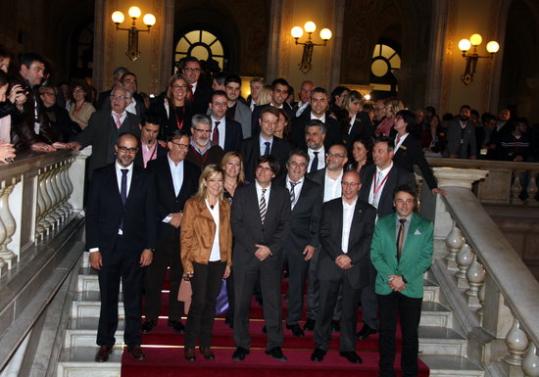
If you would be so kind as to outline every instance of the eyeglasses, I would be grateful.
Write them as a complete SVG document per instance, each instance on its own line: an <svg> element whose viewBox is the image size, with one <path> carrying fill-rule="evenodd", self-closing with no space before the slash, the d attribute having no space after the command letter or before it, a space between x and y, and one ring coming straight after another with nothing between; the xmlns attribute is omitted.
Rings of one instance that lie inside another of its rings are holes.
<svg viewBox="0 0 539 377"><path fill-rule="evenodd" d="M193 128L193 130L198 132L205 133L209 133L212 131L210 130L203 129Z"/></svg>
<svg viewBox="0 0 539 377"><path fill-rule="evenodd" d="M169 141L173 144L177 146L181 149L188 149L189 147L189 145L180 143L179 142L171 141Z"/></svg>
<svg viewBox="0 0 539 377"><path fill-rule="evenodd" d="M134 154L138 152L138 147L129 148L124 146L118 146L118 150L123 153L125 153Z"/></svg>
<svg viewBox="0 0 539 377"><path fill-rule="evenodd" d="M326 156L331 157L340 158L344 158L347 156L344 154L332 153L328 153L328 155Z"/></svg>
<svg viewBox="0 0 539 377"><path fill-rule="evenodd" d="M352 187L357 186L361 183L357 182L343 182L345 181L341 182L342 186Z"/></svg>

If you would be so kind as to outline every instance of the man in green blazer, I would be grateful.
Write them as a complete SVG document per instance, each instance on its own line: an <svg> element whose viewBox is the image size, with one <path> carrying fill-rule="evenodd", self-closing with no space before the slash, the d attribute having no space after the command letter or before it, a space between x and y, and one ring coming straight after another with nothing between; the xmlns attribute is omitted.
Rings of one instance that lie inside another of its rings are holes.
<svg viewBox="0 0 539 377"><path fill-rule="evenodd" d="M380 218L376 225L371 246L371 260L377 272L375 287L379 305L380 321L379 329L380 333L380 377L391 377L395 376L393 365L395 358L395 338L397 319L400 318L402 337L402 351L401 366L405 377L417 376L418 334L423 293L423 274L431 266L433 246L433 226L431 222L423 218L414 212L416 205L416 194L409 186L403 185L396 188L394 195L394 205L397 212Z"/></svg>

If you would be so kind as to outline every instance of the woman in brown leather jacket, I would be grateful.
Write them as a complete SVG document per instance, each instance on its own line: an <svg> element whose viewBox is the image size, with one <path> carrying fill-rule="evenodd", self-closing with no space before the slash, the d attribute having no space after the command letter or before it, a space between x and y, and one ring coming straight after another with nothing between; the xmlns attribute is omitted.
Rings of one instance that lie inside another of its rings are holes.
<svg viewBox="0 0 539 377"><path fill-rule="evenodd" d="M192 302L189 310L185 334L185 358L191 362L195 362L195 346L198 337L200 344L200 351L205 359L212 361L215 357L210 347L217 295L221 285L221 280L229 276L231 267L232 237L230 221L230 204L223 196L223 187L224 175L221 169L214 164L206 166L199 179L199 189L196 195L187 201L184 208L181 231L181 259L184 271L184 279L191 279L192 293Z"/></svg>

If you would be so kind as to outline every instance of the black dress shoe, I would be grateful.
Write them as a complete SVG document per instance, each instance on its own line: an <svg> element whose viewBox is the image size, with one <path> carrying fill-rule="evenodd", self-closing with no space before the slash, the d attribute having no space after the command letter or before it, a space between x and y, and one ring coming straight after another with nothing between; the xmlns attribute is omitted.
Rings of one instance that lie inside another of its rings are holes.
<svg viewBox="0 0 539 377"><path fill-rule="evenodd" d="M305 335L304 332L298 324L294 324L292 325L286 325L286 328L290 330L295 337L302 337Z"/></svg>
<svg viewBox="0 0 539 377"><path fill-rule="evenodd" d="M141 347L138 345L131 345L133 346L128 346L127 350L130 355L135 359L141 361L145 359L145 356L143 352Z"/></svg>
<svg viewBox="0 0 539 377"><path fill-rule="evenodd" d="M364 324L362 328L356 335L358 339L363 340L367 339L370 335L377 333L377 330L372 328L366 324Z"/></svg>
<svg viewBox="0 0 539 377"><path fill-rule="evenodd" d="M326 351L322 349L318 348L316 348L311 355L311 360L315 362L319 362L323 361L324 357L325 357Z"/></svg>
<svg viewBox="0 0 539 377"><path fill-rule="evenodd" d="M238 361L243 361L248 354L249 354L249 350L242 347L237 347L232 356L232 359Z"/></svg>
<svg viewBox="0 0 539 377"><path fill-rule="evenodd" d="M185 327L180 320L169 320L168 322L168 326L173 328L176 331L180 333L182 333L185 331Z"/></svg>
<svg viewBox="0 0 539 377"><path fill-rule="evenodd" d="M350 362L356 364L360 364L362 363L362 359L361 358L356 352L352 351L349 351L345 352L340 352L340 355L345 358Z"/></svg>
<svg viewBox="0 0 539 377"><path fill-rule="evenodd" d="M315 320L313 319L307 319L307 320L304 325L303 330L308 331L313 331L315 327Z"/></svg>
<svg viewBox="0 0 539 377"><path fill-rule="evenodd" d="M111 354L113 347L111 346L102 345L96 354L95 359L96 362L104 362L108 361L109 355Z"/></svg>
<svg viewBox="0 0 539 377"><path fill-rule="evenodd" d="M195 350L194 348L190 347L185 347L184 350L184 356L187 361L192 363L196 361Z"/></svg>
<svg viewBox="0 0 539 377"><path fill-rule="evenodd" d="M340 332L340 322L336 320L332 320L331 325L332 330L335 332Z"/></svg>
<svg viewBox="0 0 539 377"><path fill-rule="evenodd" d="M213 360L215 359L215 355L214 354L211 350L210 347L202 347L201 345L200 350L200 351L205 359L208 360Z"/></svg>
<svg viewBox="0 0 539 377"><path fill-rule="evenodd" d="M271 356L273 358L282 361L287 361L287 359L285 355L283 353L281 347L275 347L273 348L265 351L266 354Z"/></svg>
<svg viewBox="0 0 539 377"><path fill-rule="evenodd" d="M141 329L143 333L148 333L153 330L157 323L157 319L146 319L143 323L142 322Z"/></svg>

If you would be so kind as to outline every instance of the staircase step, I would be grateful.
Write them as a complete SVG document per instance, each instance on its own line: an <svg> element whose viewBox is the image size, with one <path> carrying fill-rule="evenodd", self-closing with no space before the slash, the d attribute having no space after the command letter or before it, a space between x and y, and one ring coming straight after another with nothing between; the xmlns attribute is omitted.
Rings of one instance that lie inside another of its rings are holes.
<svg viewBox="0 0 539 377"><path fill-rule="evenodd" d="M430 377L456 377L460 376L471 377L484 377L484 372L481 367L468 359L464 357L460 356L432 355L420 355L420 359L430 368Z"/></svg>
<svg viewBox="0 0 539 377"><path fill-rule="evenodd" d="M121 373L121 360L123 351L121 346L115 346L108 361L104 363L98 363L93 360L97 351L95 344L95 331L94 334L94 347L82 347L64 348L57 366L57 377L120 377Z"/></svg>

